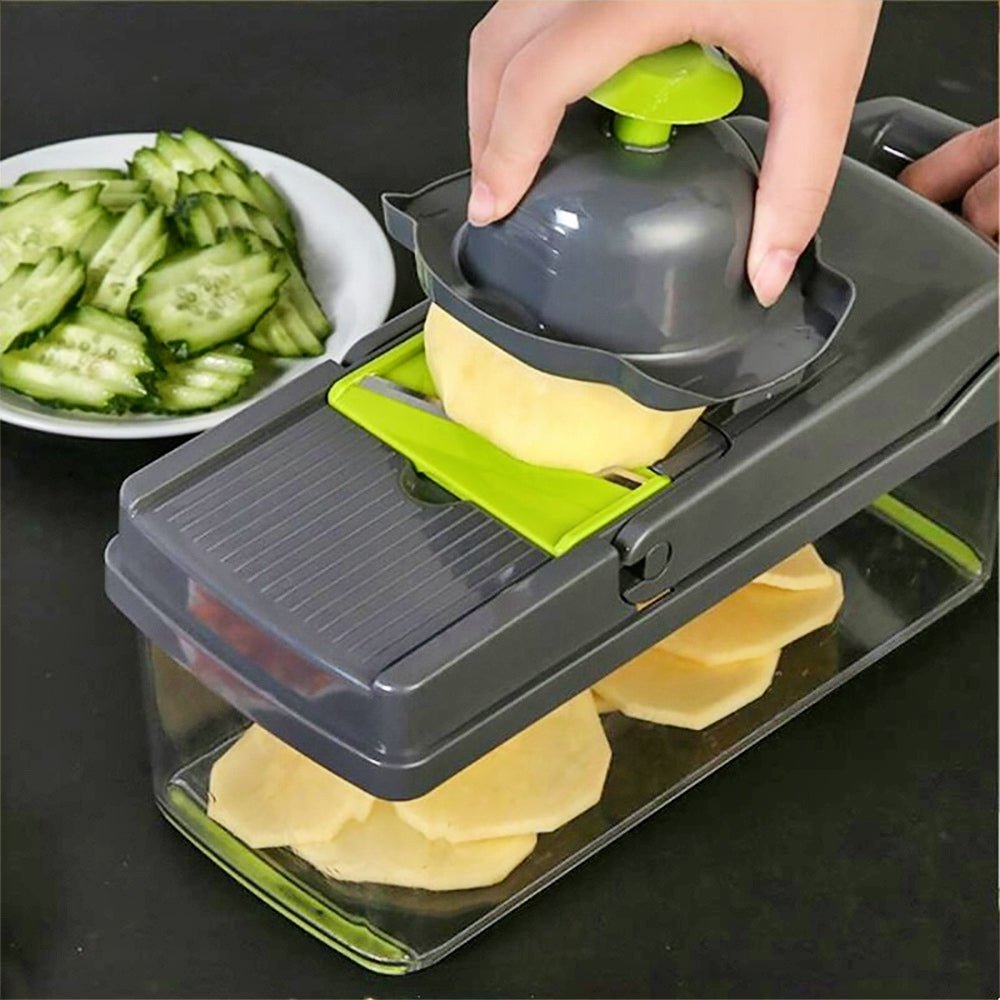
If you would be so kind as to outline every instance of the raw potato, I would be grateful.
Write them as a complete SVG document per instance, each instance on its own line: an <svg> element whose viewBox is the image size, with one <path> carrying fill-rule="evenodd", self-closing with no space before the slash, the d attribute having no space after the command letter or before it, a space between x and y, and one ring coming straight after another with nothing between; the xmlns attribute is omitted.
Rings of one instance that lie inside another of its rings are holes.
<svg viewBox="0 0 1000 1000"><path fill-rule="evenodd" d="M275 737L258 725L251 725L238 740L214 765L210 774L208 815L251 847L262 848L328 840L336 835L348 820L365 820L371 810L374 798L325 769Z"/></svg>
<svg viewBox="0 0 1000 1000"><path fill-rule="evenodd" d="M294 845L293 850L309 863L330 877L349 882L368 882L440 891L490 886L500 882L531 853L538 839L533 833L457 844L428 838L400 819L389 803L377 802L365 820L348 822L334 838L323 843Z"/></svg>
<svg viewBox="0 0 1000 1000"><path fill-rule="evenodd" d="M596 687L591 689L591 694L598 712L603 715L612 712L616 710L616 706L609 701L600 694Z"/></svg>
<svg viewBox="0 0 1000 1000"><path fill-rule="evenodd" d="M701 730L736 711L763 695L771 684L780 656L779 648L756 658L711 666L676 656L655 645L611 674L596 686L597 692L614 708L631 717L655 723L688 729Z"/></svg>
<svg viewBox="0 0 1000 1000"><path fill-rule="evenodd" d="M665 457L691 427L704 410L662 411L644 407L615 387L560 377L538 371L493 345L436 306L431 306L423 328L426 360L445 411L452 420L471 429L518 459L534 464L597 473L616 467L635 468L651 464Z"/></svg>
<svg viewBox="0 0 1000 1000"><path fill-rule="evenodd" d="M422 797L394 805L400 817L427 837L442 838L455 843L555 830L599 801L612 754L591 695L587 690L516 735Z"/></svg>
<svg viewBox="0 0 1000 1000"><path fill-rule="evenodd" d="M831 572L822 559L814 546L810 544L803 547L769 570L757 577L753 582L778 588L796 590L820 589L828 584Z"/></svg>
<svg viewBox="0 0 1000 1000"><path fill-rule="evenodd" d="M828 582L822 589L792 590L752 583L740 589L663 639L658 647L681 657L714 666L762 656L832 622L844 601L840 574L828 568Z"/></svg>

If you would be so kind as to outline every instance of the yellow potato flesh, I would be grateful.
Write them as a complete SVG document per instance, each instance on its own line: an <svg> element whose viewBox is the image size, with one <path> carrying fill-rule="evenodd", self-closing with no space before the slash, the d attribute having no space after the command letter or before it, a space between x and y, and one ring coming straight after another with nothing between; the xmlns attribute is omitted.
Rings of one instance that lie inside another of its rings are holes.
<svg viewBox="0 0 1000 1000"><path fill-rule="evenodd" d="M551 375L540 371L511 356L433 305L424 324L425 357L444 409L452 420L473 430L516 458L538 465L597 473L616 467L638 468L665 457L697 420L703 409L663 412L643 406L615 387Z"/></svg>
<svg viewBox="0 0 1000 1000"><path fill-rule="evenodd" d="M843 590L840 575L830 568L827 584L822 588L807 590L792 590L752 583L733 593L662 640L657 647L677 656L714 666L764 656L833 621L843 601Z"/></svg>
<svg viewBox="0 0 1000 1000"><path fill-rule="evenodd" d="M334 837L349 820L362 820L369 814L374 800L372 796L350 784L282 742L258 725L251 725L214 765L210 776L208 807L209 816L251 847L262 848L325 840Z"/></svg>
<svg viewBox="0 0 1000 1000"><path fill-rule="evenodd" d="M455 843L555 830L598 802L612 755L590 692L583 692L420 798L394 804L399 817L429 838L442 838Z"/></svg>
<svg viewBox="0 0 1000 1000"><path fill-rule="evenodd" d="M616 710L616 706L603 697L595 686L591 691L595 706L598 712L603 715Z"/></svg>
<svg viewBox="0 0 1000 1000"><path fill-rule="evenodd" d="M454 844L441 839L431 840L401 820L390 804L378 801L365 820L347 822L335 837L323 843L294 845L293 850L309 863L332 878L352 882L367 882L440 891L490 886L500 882L531 853L537 841L534 833Z"/></svg>
<svg viewBox="0 0 1000 1000"><path fill-rule="evenodd" d="M757 577L753 582L778 588L797 590L820 589L828 585L831 571L826 565L813 545L806 545L769 570Z"/></svg>
<svg viewBox="0 0 1000 1000"><path fill-rule="evenodd" d="M736 711L763 695L771 684L780 655L780 649L755 658L712 666L681 658L654 646L610 675L596 686L597 691L609 705L631 717L655 723L695 730L703 729Z"/></svg>

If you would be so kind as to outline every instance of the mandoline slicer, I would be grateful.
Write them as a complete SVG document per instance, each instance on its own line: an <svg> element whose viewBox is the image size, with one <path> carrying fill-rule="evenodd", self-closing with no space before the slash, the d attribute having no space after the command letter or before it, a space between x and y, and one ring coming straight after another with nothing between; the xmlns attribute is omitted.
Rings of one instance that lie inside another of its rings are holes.
<svg viewBox="0 0 1000 1000"><path fill-rule="evenodd" d="M157 691L150 695L158 742L154 770L159 802L172 822L243 881L312 932L371 967L400 972L430 963L979 589L990 575L996 538L997 298L996 250L953 215L895 182L898 167L965 127L916 105L889 99L860 106L820 237L773 316L748 301L739 253L766 125L750 117L705 122L733 108L739 93L723 63L699 51L652 64L663 83L680 66L709 79L709 107L665 99L658 118L626 101L648 93L627 74L595 95L617 118L589 105L573 109L538 182L509 221L470 234L461 222L467 179L460 176L386 203L387 226L413 249L429 296L504 348L545 369L611 383L661 408L708 404L707 411L673 453L651 466L608 479L521 464L443 416L435 402L420 342L425 302L366 336L341 364L328 361L130 477L122 489L119 533L107 548L107 593L138 628L178 689L193 683L223 713L168 738ZM206 762L249 718L346 779L386 799L406 799L427 791L811 540L844 577L846 602L836 625L790 650L768 695L701 734L619 720L607 723L615 761L601 805L557 833L501 887L432 900L312 882L291 863L223 841L200 807ZM611 239L616 218L629 239Z"/></svg>

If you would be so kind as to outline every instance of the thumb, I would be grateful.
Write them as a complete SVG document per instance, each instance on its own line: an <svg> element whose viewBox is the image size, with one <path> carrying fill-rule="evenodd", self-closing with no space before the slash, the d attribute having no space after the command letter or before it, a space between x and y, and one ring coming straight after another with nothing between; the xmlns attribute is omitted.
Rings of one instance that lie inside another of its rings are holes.
<svg viewBox="0 0 1000 1000"><path fill-rule="evenodd" d="M753 229L747 259L747 274L759 302L766 307L777 301L787 285L799 256L816 233L830 196L846 141L852 105L850 100L838 101L832 107L830 100L803 91L800 85L793 99L773 98L771 102L770 121L756 199Z"/></svg>

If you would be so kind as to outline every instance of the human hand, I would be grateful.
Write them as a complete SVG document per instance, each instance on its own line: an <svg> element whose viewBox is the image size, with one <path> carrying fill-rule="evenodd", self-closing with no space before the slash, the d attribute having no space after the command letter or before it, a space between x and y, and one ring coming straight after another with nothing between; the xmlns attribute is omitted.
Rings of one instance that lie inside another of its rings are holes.
<svg viewBox="0 0 1000 1000"><path fill-rule="evenodd" d="M1000 225L998 218L998 186L1000 179L998 160L1000 153L1000 123L996 120L976 129L962 133L906 167L899 176L900 182L940 205L961 199L961 214L973 227L996 242Z"/></svg>
<svg viewBox="0 0 1000 1000"><path fill-rule="evenodd" d="M772 305L787 285L798 257L815 233L830 196L878 18L880 0L825 0L823 4L781 0L534 0L500 0L474 30L470 42L468 104L473 185L468 212L470 223L483 225L509 215L527 190L551 145L567 105L584 96L634 58L691 40L720 47L762 83L770 105L770 126L759 181L746 273L761 304Z"/></svg>

